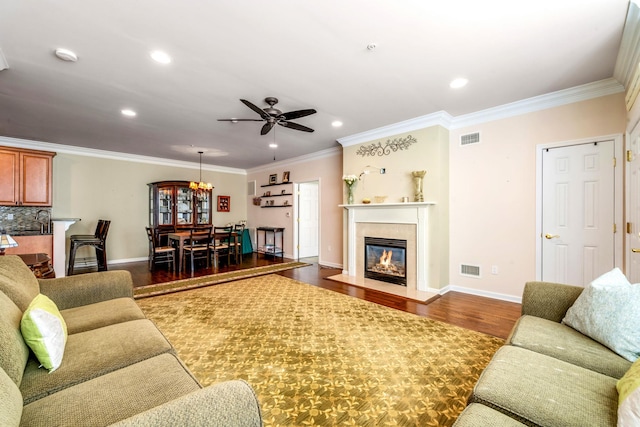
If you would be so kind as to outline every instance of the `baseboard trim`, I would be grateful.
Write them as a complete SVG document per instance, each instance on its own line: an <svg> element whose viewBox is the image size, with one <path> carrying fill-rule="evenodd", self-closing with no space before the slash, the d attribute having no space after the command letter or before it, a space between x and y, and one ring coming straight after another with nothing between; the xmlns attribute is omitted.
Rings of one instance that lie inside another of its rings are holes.
<svg viewBox="0 0 640 427"><path fill-rule="evenodd" d="M451 291L459 292L488 298L510 302L521 304L523 298L510 295L499 293L469 288L453 285L448 285L443 288L437 291L441 296Z"/></svg>

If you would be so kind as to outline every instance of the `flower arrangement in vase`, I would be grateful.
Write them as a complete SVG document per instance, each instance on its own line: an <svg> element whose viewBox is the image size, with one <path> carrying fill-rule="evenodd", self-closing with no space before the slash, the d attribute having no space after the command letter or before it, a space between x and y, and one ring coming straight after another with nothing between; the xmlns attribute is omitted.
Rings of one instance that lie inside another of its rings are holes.
<svg viewBox="0 0 640 427"><path fill-rule="evenodd" d="M347 188L347 203L349 204L353 204L353 190L359 178L355 175L343 175L342 179L345 183Z"/></svg>

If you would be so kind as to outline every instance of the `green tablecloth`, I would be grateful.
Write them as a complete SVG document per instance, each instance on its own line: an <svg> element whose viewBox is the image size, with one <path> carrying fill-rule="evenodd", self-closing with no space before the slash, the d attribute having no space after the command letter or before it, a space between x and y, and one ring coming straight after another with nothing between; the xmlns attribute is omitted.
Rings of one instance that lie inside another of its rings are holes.
<svg viewBox="0 0 640 427"><path fill-rule="evenodd" d="M252 244L249 232L249 230L245 228L242 237L242 254L249 254L253 252Z"/></svg>

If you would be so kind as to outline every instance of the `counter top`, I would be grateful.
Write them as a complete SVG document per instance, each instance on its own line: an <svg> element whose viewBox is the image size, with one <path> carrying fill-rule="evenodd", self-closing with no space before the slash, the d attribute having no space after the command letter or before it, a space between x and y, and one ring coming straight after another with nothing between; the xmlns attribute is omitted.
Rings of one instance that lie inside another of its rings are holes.
<svg viewBox="0 0 640 427"><path fill-rule="evenodd" d="M51 221L81 221L81 218L52 218Z"/></svg>
<svg viewBox="0 0 640 427"><path fill-rule="evenodd" d="M54 234L50 232L48 233L44 233L39 230L15 230L11 231L8 231L8 234L12 236L34 236L47 235L51 235Z"/></svg>

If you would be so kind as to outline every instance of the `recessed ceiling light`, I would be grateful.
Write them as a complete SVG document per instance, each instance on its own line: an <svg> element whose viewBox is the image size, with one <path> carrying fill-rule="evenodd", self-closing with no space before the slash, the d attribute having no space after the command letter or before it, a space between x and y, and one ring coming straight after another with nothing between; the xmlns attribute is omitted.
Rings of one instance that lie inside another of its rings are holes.
<svg viewBox="0 0 640 427"><path fill-rule="evenodd" d="M129 117L135 117L137 114L134 110L130 109L122 109L121 111L122 115Z"/></svg>
<svg viewBox="0 0 640 427"><path fill-rule="evenodd" d="M341 127L343 124L344 123L338 120L335 121L334 121L330 124L334 127Z"/></svg>
<svg viewBox="0 0 640 427"><path fill-rule="evenodd" d="M163 64L167 64L171 63L172 59L168 54L162 51L157 50L150 53L151 58L157 62Z"/></svg>
<svg viewBox="0 0 640 427"><path fill-rule="evenodd" d="M274 143L270 143L269 146L271 148L277 148L278 146L278 145Z"/></svg>
<svg viewBox="0 0 640 427"><path fill-rule="evenodd" d="M76 62L78 59L77 55L72 51L67 49L59 48L54 51L54 52L56 56L57 57L62 60L70 62Z"/></svg>
<svg viewBox="0 0 640 427"><path fill-rule="evenodd" d="M450 83L450 87L453 89L458 89L463 87L467 85L468 81L468 79L464 78L456 78Z"/></svg>

